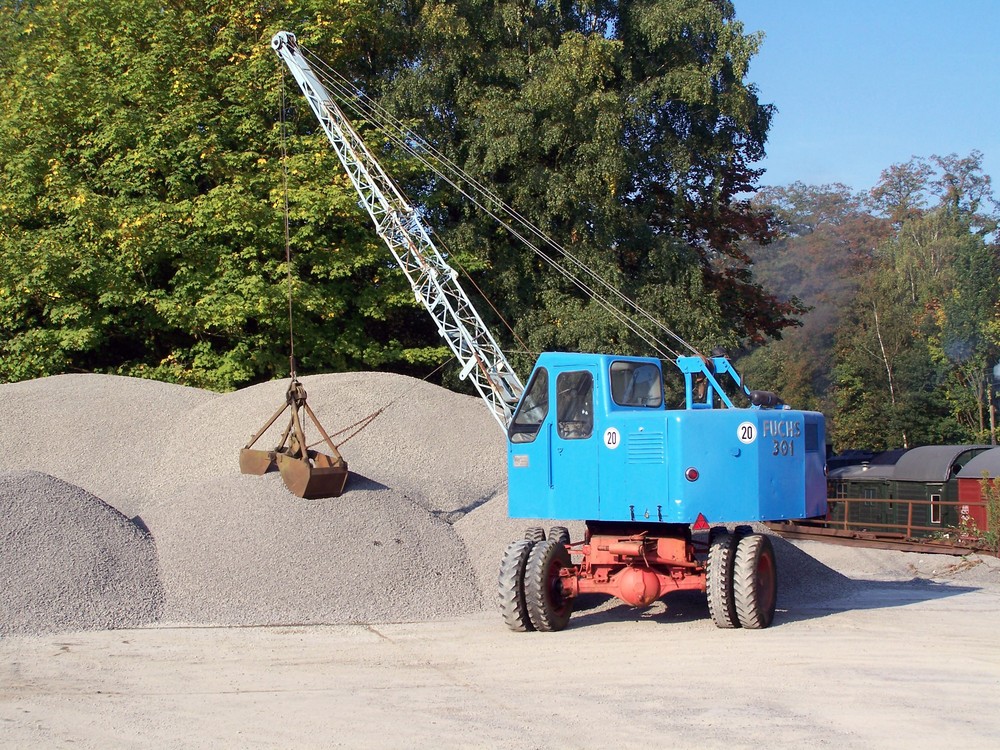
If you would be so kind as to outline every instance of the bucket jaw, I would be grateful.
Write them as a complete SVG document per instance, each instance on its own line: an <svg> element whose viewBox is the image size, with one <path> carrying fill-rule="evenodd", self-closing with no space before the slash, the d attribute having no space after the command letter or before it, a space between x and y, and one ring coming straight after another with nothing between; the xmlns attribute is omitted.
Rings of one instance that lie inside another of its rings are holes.
<svg viewBox="0 0 1000 750"><path fill-rule="evenodd" d="M306 391L298 380L293 378L286 393L285 402L248 442L240 452L240 472L246 474L261 475L278 469L287 488L298 497L310 499L341 496L348 477L348 465L308 404ZM291 410L289 422L277 447L270 451L252 448L255 442L273 425L286 409ZM329 450L329 454L311 449L306 439L301 415L303 411L312 421Z"/></svg>

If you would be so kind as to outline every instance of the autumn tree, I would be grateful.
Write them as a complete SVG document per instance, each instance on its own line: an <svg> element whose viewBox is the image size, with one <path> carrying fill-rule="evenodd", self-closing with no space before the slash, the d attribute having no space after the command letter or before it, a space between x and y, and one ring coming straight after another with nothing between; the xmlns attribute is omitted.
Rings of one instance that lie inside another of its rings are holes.
<svg viewBox="0 0 1000 750"><path fill-rule="evenodd" d="M992 366L999 352L989 333L1000 297L1000 269L996 247L988 238L996 223L982 208L991 181L981 170L981 155L975 152L964 160L954 156L917 159L888 169L872 194L876 204L896 226L895 233L880 245L837 340L836 417L838 441L852 447L906 447L929 443L981 441L990 440L989 387Z"/></svg>
<svg viewBox="0 0 1000 750"><path fill-rule="evenodd" d="M759 210L772 212L778 221L779 237L775 242L762 246L747 242L747 251L752 260L755 278L786 300L798 300L809 309L801 318L801 326L789 331L780 339L754 349L738 362L745 378L756 387L775 390L789 403L798 408L810 408L832 413L833 407L830 390L834 359L834 340L878 245L892 230L888 222L872 215L864 197L839 184L816 186L795 183L789 186L764 188L752 199Z"/></svg>

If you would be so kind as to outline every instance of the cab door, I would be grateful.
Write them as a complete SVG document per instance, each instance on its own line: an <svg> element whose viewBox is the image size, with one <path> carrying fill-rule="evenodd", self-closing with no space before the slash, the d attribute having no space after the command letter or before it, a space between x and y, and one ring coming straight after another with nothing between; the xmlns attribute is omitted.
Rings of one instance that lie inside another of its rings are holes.
<svg viewBox="0 0 1000 750"><path fill-rule="evenodd" d="M551 440L552 481L551 494L552 517L566 519L600 519L598 460L598 445L600 438L595 427L595 383L597 376L594 368L586 367L555 369L555 422L553 426Z"/></svg>
<svg viewBox="0 0 1000 750"><path fill-rule="evenodd" d="M553 427L550 411L551 394L549 373L545 367L539 367L534 371L516 412L508 429L508 514L513 518L544 518L549 516L552 484L551 445Z"/></svg>

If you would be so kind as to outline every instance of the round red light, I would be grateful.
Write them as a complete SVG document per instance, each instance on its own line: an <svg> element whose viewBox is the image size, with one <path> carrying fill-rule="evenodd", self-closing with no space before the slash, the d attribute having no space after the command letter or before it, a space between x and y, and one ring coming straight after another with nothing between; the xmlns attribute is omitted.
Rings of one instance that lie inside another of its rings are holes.
<svg viewBox="0 0 1000 750"><path fill-rule="evenodd" d="M694 482L699 478L700 474L698 470L693 467L689 467L685 472L685 478L689 481Z"/></svg>

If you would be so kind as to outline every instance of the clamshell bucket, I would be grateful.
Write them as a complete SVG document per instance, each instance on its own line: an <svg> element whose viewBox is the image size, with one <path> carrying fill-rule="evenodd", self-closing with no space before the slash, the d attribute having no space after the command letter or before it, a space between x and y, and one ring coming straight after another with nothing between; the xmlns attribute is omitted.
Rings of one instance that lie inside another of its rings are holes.
<svg viewBox="0 0 1000 750"><path fill-rule="evenodd" d="M306 401L307 393L294 377L286 394L286 402L250 440L240 453L240 469L243 474L261 475L278 469L287 488L298 497L311 499L341 496L349 476L348 465ZM280 443L274 450L269 451L252 448L253 444L271 427L286 409L291 410L289 423L282 435ZM299 410L304 410L320 433L331 455L314 450L308 447Z"/></svg>
<svg viewBox="0 0 1000 750"><path fill-rule="evenodd" d="M296 457L287 452L277 451L276 456L276 463L286 487L296 496L309 499L331 497L336 497L342 494L348 477L346 462L341 459L339 463L329 455L308 449L306 459Z"/></svg>
<svg viewBox="0 0 1000 750"><path fill-rule="evenodd" d="M242 474L262 475L276 469L275 456L275 452L244 447L240 452L240 470Z"/></svg>

